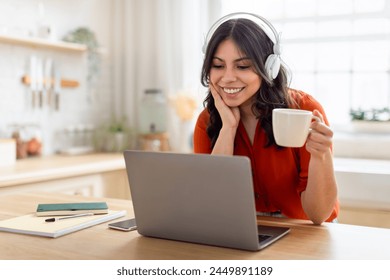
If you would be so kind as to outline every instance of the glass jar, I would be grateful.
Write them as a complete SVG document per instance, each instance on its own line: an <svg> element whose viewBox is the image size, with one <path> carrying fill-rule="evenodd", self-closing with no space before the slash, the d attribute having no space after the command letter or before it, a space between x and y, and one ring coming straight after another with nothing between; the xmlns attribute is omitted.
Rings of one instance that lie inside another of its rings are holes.
<svg viewBox="0 0 390 280"><path fill-rule="evenodd" d="M148 89L144 91L144 95L141 101L139 120L140 127L139 127L141 135L142 134L159 133L166 132L167 128L167 103L165 98L161 90L157 89Z"/></svg>

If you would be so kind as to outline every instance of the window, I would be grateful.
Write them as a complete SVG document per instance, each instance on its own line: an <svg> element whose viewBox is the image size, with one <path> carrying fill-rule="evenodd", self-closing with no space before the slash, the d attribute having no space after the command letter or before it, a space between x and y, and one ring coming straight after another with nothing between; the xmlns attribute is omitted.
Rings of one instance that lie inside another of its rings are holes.
<svg viewBox="0 0 390 280"><path fill-rule="evenodd" d="M350 119L349 113L351 109L357 109L368 110L389 107L390 103L390 6L386 0L245 0L238 1L231 0L222 0L222 14L240 11L246 11L256 13L265 17L270 20L278 31L282 33L282 58L292 71L291 87L302 90L314 96L324 107L332 125L344 125L349 123Z"/></svg>

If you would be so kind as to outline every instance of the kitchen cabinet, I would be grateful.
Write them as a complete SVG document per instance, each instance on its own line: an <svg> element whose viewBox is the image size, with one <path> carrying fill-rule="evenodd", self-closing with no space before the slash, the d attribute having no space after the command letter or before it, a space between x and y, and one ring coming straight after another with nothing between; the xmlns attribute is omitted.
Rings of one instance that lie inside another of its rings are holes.
<svg viewBox="0 0 390 280"><path fill-rule="evenodd" d="M374 209L358 207L351 207L345 206L340 208L341 210L339 214L338 221L341 223L356 225L376 227L390 228L390 210L380 209Z"/></svg>
<svg viewBox="0 0 390 280"><path fill-rule="evenodd" d="M126 199L130 199L130 192L122 154L89 154L91 155L69 156L50 156L39 158L30 158L17 161L14 165L5 167L0 167L0 195L23 192L40 191L97 197L105 197Z"/></svg>
<svg viewBox="0 0 390 280"><path fill-rule="evenodd" d="M390 228L390 160L384 160L362 159L352 158L334 158L336 180L339 188L340 212L338 219L340 223Z"/></svg>

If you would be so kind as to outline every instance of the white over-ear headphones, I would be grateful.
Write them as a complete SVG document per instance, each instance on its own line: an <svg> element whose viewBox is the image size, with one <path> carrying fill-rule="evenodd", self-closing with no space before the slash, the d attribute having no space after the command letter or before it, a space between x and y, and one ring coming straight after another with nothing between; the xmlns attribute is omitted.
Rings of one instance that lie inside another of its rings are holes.
<svg viewBox="0 0 390 280"><path fill-rule="evenodd" d="M211 27L206 36L202 50L203 54L205 54L207 49L208 44L212 36L216 30L220 25L228 20L238 18L245 18L251 20L261 27L261 28L266 34L274 44L273 51L274 53L268 56L265 63L265 69L267 77L271 80L274 80L277 76L279 72L281 64L281 59L280 57L281 53L280 36L276 30L270 22L264 18L258 15L252 13L240 12L232 13L225 16L216 21Z"/></svg>

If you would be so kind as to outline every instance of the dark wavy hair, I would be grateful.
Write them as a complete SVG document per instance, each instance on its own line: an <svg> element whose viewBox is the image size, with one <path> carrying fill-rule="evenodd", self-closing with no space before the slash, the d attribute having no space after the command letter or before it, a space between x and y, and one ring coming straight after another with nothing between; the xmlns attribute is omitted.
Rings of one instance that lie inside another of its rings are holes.
<svg viewBox="0 0 390 280"><path fill-rule="evenodd" d="M262 79L261 86L255 96L255 100L252 106L252 110L255 115L261 122L261 128L265 130L268 140L266 147L276 144L275 141L272 128L272 110L275 108L289 108L293 102L288 93L288 85L287 69L282 65L278 75L273 81L268 78L265 71L265 62L267 57L273 53L273 48L274 44L259 25L248 19L240 18L229 20L221 24L216 30L208 43L202 68L201 77L201 82L203 86L208 87L210 80L209 76L212 65L213 58L218 47L221 42L228 39L233 40L242 54L250 58L254 66L254 70ZM210 115L210 120L207 129L207 134L211 141L211 146L214 147L216 141L222 126L222 120L215 106L213 98L210 89L203 103Z"/></svg>

